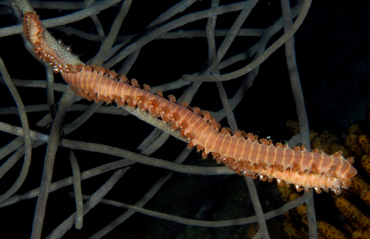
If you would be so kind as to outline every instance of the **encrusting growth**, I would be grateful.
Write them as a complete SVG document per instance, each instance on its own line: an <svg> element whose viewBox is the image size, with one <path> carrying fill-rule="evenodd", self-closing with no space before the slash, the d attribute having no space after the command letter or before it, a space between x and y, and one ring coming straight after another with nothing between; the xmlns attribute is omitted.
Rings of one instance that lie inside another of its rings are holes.
<svg viewBox="0 0 370 239"><path fill-rule="evenodd" d="M220 129L220 125L211 116L209 112L203 111L196 107L191 108L184 104L177 104L174 96L170 95L169 100L164 99L161 92L154 94L149 91L149 86L145 85L142 90L136 79L129 80L124 76L118 76L115 72L97 66L77 65L68 64L53 51L43 39L43 30L41 22L35 13L30 12L25 15L24 22L24 29L26 37L32 44L38 57L53 66L55 72L59 72L75 93L89 100L103 101L109 104L114 101L118 106L127 105L138 108L149 113L154 117L159 117L170 124L174 130L181 130L181 136L190 140L189 147L196 147L198 151L202 151L202 157L206 158L210 152L218 163L223 163L231 169L240 174L255 178L259 177L263 181L276 179L279 185L285 185L294 184L298 191L314 188L316 192L332 190L335 194L340 194L342 188L348 188L351 182L351 178L358 172L352 165L354 159L345 160L340 151L332 155L328 155L316 149L310 152L302 146L292 149L280 143L273 145L272 140L264 139L258 140L257 136L239 130L232 136L227 128Z"/></svg>

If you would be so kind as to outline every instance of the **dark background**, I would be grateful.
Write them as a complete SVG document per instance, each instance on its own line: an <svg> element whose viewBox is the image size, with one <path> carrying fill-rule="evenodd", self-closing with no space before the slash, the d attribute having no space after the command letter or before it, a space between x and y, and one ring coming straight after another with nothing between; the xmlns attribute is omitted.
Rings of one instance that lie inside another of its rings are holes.
<svg viewBox="0 0 370 239"><path fill-rule="evenodd" d="M366 104L370 101L369 86L369 18L370 5L368 1L314 1L307 17L295 36L296 55L310 127L318 131L329 130L343 140L349 127L354 121L366 119ZM149 208L191 218L202 208L207 208L203 220L220 220L254 215L242 177L207 176L176 174L148 204ZM290 119L296 120L295 106L291 91L283 46L262 64L259 74L244 98L235 111L238 127L248 132L252 132L263 137L271 136L274 142L288 140L293 134L286 129L285 122ZM154 86L177 80L184 74L191 74L200 70L207 61L207 45L205 37L175 40L158 40L144 46L128 77L137 79L139 83ZM96 114L82 128L65 138L106 144L134 151L139 144L154 128L132 116L124 117ZM13 79L45 79L45 70L24 48L20 35L0 39L1 48L0 54ZM112 232L107 238L175 238L185 227L181 225L136 214ZM106 197L131 204L135 203L166 170L136 164ZM0 228L4 232L18 224L17 230L12 230L12 237L29 238L36 198L1 209ZM134 1L119 34L140 34L150 22L170 6L156 1ZM50 194L47 209L43 238L74 211L74 201L66 195L74 189L70 186ZM108 206L100 205L85 217L84 227L82 231L70 230L65 237L79 236L85 239L125 211ZM260 1L243 27L260 28L268 27L282 15L279 1ZM97 53L100 43L65 35L59 31L50 29L53 35L71 47L84 63ZM222 108L215 83L203 83L191 104L213 112ZM29 174L19 193L38 187L42 171L42 165L46 146L33 150L33 158ZM265 212L280 207L282 202L276 198L275 184L258 183L259 193ZM82 171L118 159L88 152L76 152ZM153 156L173 161L186 144L172 138ZM66 177L71 175L67 149L60 149L57 156L53 181ZM25 105L46 104L45 89L32 89L18 88ZM245 51L259 39L238 37L225 58ZM107 173L102 176L87 180L82 183L84 193L91 194L113 174ZM5 192L14 182L22 165L20 161L1 181L0 193ZM113 7L100 13L99 17L107 34L119 7ZM0 85L0 107L7 107L15 105L5 85ZM239 13L231 13L218 17L217 28L229 28ZM35 9L42 20L67 14L71 11ZM211 235L228 238L236 233L240 226L220 229L211 229ZM224 82L228 96L232 98L244 78ZM96 33L89 18L71 25L78 29L91 33ZM213 160L202 160L195 152L187 159L186 164L213 165ZM17 24L10 12L0 16L0 27ZM181 15L207 8L211 4L207 1L199 1ZM47 129L37 129L32 127L45 113L28 113L31 129L47 132ZM182 30L205 29L206 19L181 27ZM20 125L18 116L0 116L0 121ZM316 199L316 208L328 208L323 194ZM0 133L0 145L4 146L14 137L7 134ZM226 73L244 66L247 60L220 72ZM71 122L80 113L70 112L65 122ZM279 226L278 222L270 220L269 225L271 233ZM165 93L179 97L185 88ZM328 212L317 210L318 218L326 219ZM224 37L217 37L216 42L220 45ZM62 83L62 79L56 75L56 81ZM56 99L60 98L61 93L56 93ZM85 100L77 103L90 104ZM228 125L224 119L221 125Z"/></svg>

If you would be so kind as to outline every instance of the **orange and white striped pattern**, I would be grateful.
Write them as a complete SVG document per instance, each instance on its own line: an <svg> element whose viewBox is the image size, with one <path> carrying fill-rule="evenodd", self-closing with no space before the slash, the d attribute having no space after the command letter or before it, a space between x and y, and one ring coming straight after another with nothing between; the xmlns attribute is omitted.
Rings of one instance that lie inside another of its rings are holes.
<svg viewBox="0 0 370 239"><path fill-rule="evenodd" d="M232 136L227 128L220 129L220 125L211 116L209 112L203 111L196 107L192 109L185 104L178 105L174 96L170 95L169 100L164 99L161 92L154 94L149 91L149 86L145 85L142 90L135 79L130 81L124 76L118 76L116 72L95 66L86 66L82 64L75 66L66 63L63 59L59 58L43 39L41 22L35 13L27 13L24 20L24 30L28 40L33 44L37 56L54 66L54 72L60 72L63 78L75 93L89 100L102 101L110 104L113 100L118 106L127 104L132 107L137 107L149 113L154 117L159 117L164 121L170 123L173 129L181 130L181 136L185 137L190 140L189 147L196 146L205 159L210 152L218 164L222 162L231 169L237 172L254 178L259 177L262 181L276 179L278 185L293 184L298 191L314 188L316 192L320 193L322 189L326 191L331 190L339 195L342 188L348 188L351 183L351 179L358 171L352 166L353 158L346 160L339 152L332 155L328 155L316 149L311 152L307 151L303 146L292 149L280 143L273 145L272 140L260 139L256 136L239 131Z"/></svg>
<svg viewBox="0 0 370 239"><path fill-rule="evenodd" d="M137 107L148 112L155 117L159 117L163 120L170 123L174 129L180 129L182 136L190 140L189 147L196 146L198 150L203 150L202 155L205 159L210 152L219 163L222 162L231 169L237 172L254 178L258 176L262 180L277 178L278 185L283 185L283 181L287 184L294 184L298 190L313 188L319 193L323 188L326 192L330 189L339 195L341 188L347 188L351 182L351 178L358 172L351 164L353 160L345 160L340 153L328 155L317 150L309 152L303 146L292 149L280 143L273 145L271 140L263 139L257 140L257 136L238 131L233 137L226 128L219 130L219 124L212 118L208 112L201 111L197 108L192 109L184 105L176 104L174 96L169 96L169 100L163 98L161 93L154 94L149 91L149 86L140 87L134 78L131 82L124 76L118 77L116 73L101 67L78 65L75 72L60 72L63 78L77 94L87 99L98 101L102 100L107 103L114 101L119 105L127 104L132 107Z"/></svg>

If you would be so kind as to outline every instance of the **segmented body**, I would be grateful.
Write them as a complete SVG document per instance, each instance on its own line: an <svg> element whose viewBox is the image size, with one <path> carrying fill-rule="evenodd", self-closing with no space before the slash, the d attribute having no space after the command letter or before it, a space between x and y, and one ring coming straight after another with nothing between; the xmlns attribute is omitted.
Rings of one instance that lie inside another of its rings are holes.
<svg viewBox="0 0 370 239"><path fill-rule="evenodd" d="M205 159L210 152L217 162L222 162L231 169L240 174L271 181L274 177L279 185L288 184L294 184L297 190L314 188L316 192L326 191L330 189L337 194L341 193L341 188L348 188L351 182L351 178L357 173L356 169L352 166L353 160L346 160L339 152L332 155L328 155L317 150L310 152L303 147L295 147L293 150L280 143L273 145L271 140L263 139L257 140L257 136L238 131L233 137L225 128L220 130L219 124L205 111L177 104L174 96L169 96L169 100L163 98L160 93L156 95L148 91L150 86L145 86L142 90L135 79L130 81L124 76L119 77L114 71L110 71L101 67L80 65L74 66L66 64L62 60L58 62L58 57L53 50L41 46L44 44L40 30L34 14L30 14L25 20L25 33L35 47L35 52L44 52L39 57L53 65L56 72L60 72L63 78L77 94L89 100L102 101L110 104L113 100L118 106L126 104L132 107L138 107L142 110L171 124L174 130L181 130L181 135L190 140L189 147L196 146L198 150L202 150L202 155Z"/></svg>

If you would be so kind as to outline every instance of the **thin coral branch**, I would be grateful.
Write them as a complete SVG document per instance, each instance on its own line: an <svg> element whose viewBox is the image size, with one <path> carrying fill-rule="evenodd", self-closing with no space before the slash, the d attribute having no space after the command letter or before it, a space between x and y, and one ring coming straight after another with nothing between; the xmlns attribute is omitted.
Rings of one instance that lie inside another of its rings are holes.
<svg viewBox="0 0 370 239"><path fill-rule="evenodd" d="M73 152L74 151L71 151L70 156L70 160L72 169L73 177L73 184L75 197L76 207L76 211L75 228L79 230L80 229L82 228L83 224L83 202L81 184L81 175L79 166L76 158Z"/></svg>
<svg viewBox="0 0 370 239"><path fill-rule="evenodd" d="M40 191L37 202L36 206L36 210L33 222L31 238L40 238L44 221L46 206L53 173L54 169L55 156L58 149L60 138L60 133L62 128L62 124L65 116L69 108L72 103L73 96L74 96L70 89L67 88L66 92L63 95L57 114L53 123L49 137L49 141L46 152L44 163L44 168L41 182Z"/></svg>
<svg viewBox="0 0 370 239"><path fill-rule="evenodd" d="M307 114L305 108L304 99L297 66L295 53L294 46L294 35L285 43L285 48L290 80L292 89L293 96L295 101L298 120L300 127L300 131L301 141L310 151L311 149L310 145L309 130ZM317 238L317 225L315 212L314 205L313 192L306 192L309 196L307 203L307 212L309 228L309 234L310 238ZM289 31L292 26L292 20L291 11L289 5L289 1L285 0L281 0L282 7L284 26L285 31Z"/></svg>

